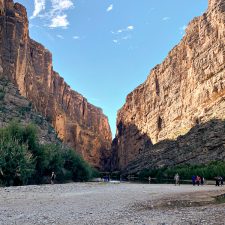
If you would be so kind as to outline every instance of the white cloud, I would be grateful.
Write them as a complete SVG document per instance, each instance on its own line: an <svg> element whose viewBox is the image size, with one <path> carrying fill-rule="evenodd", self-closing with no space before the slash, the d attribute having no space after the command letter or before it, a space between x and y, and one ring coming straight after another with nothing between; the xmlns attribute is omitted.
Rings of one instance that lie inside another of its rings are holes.
<svg viewBox="0 0 225 225"><path fill-rule="evenodd" d="M180 27L180 31L181 30L185 31L187 27L187 25L182 25L184 26Z"/></svg>
<svg viewBox="0 0 225 225"><path fill-rule="evenodd" d="M48 26L51 28L55 28L59 27L63 28L67 28L69 24L69 22L67 18L67 14L64 13L64 11L69 9L73 7L73 2L70 0L51 0L52 5L52 9L50 10L51 24Z"/></svg>
<svg viewBox="0 0 225 225"><path fill-rule="evenodd" d="M113 42L117 44L117 43L119 44L123 41L125 41L132 38L131 32L136 28L132 25L127 26L126 28L120 29L116 31L111 31L111 32L116 39L113 39Z"/></svg>
<svg viewBox="0 0 225 225"><path fill-rule="evenodd" d="M113 9L113 4L112 4L105 10L108 12L112 11Z"/></svg>
<svg viewBox="0 0 225 225"><path fill-rule="evenodd" d="M122 37L122 41L123 40L131 39L131 35L127 35L127 36Z"/></svg>
<svg viewBox="0 0 225 225"><path fill-rule="evenodd" d="M67 19L67 15L65 13L64 15L60 16L62 15L57 15L51 19L51 24L48 26L51 28L58 28L56 27L68 28L66 27L70 24L69 23Z"/></svg>
<svg viewBox="0 0 225 225"><path fill-rule="evenodd" d="M51 0L52 6L53 11L62 11L70 9L72 6L73 8L73 2L70 0Z"/></svg>
<svg viewBox="0 0 225 225"><path fill-rule="evenodd" d="M134 30L134 26L132 25L127 26L126 28L120 29L114 32L115 31L111 31L112 34L116 34L117 35L125 32L129 32Z"/></svg>
<svg viewBox="0 0 225 225"><path fill-rule="evenodd" d="M163 17L162 19L163 21L167 21L170 20L170 17Z"/></svg>
<svg viewBox="0 0 225 225"><path fill-rule="evenodd" d="M179 28L180 32L180 33L183 37L185 34L185 30L186 32L187 25L183 25L183 26Z"/></svg>
<svg viewBox="0 0 225 225"><path fill-rule="evenodd" d="M61 35L57 35L58 38L63 39L65 38Z"/></svg>
<svg viewBox="0 0 225 225"><path fill-rule="evenodd" d="M127 30L133 30L134 28L135 27L131 25L127 27Z"/></svg>
<svg viewBox="0 0 225 225"><path fill-rule="evenodd" d="M73 39L77 40L80 39L80 36L73 36Z"/></svg>
<svg viewBox="0 0 225 225"><path fill-rule="evenodd" d="M67 28L69 24L68 16L67 15L66 11L72 8L73 8L74 5L72 0L49 0L50 4L50 7L47 11L46 8L46 0L35 0L35 8L33 14L31 18L34 18L38 16L38 17L47 21L47 26L51 28L56 28L58 27L63 28Z"/></svg>
<svg viewBox="0 0 225 225"><path fill-rule="evenodd" d="M45 2L46 4L45 0L35 0L34 3L34 9L33 13L31 17L31 19L37 17L40 13L41 12L44 10L45 10Z"/></svg>

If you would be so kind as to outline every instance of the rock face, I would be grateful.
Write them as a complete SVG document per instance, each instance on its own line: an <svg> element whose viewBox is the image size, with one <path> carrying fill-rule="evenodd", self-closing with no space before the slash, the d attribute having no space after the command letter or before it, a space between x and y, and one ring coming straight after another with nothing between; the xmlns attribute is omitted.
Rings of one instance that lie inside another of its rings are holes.
<svg viewBox="0 0 225 225"><path fill-rule="evenodd" d="M111 137L111 133L107 118L103 113L101 109L92 105L80 94L72 90L59 75L53 70L51 53L40 44L29 38L27 13L25 8L21 5L17 3L14 4L13 0L0 1L0 77L7 75L11 82L16 84L21 94L29 99L32 103L35 109L50 121L58 134L58 137L78 152L89 162L96 167L101 167L101 160L102 154L107 157L110 153Z"/></svg>
<svg viewBox="0 0 225 225"><path fill-rule="evenodd" d="M132 161L136 160L136 170L149 166L156 167L171 165L175 163L196 162L197 158L197 154L202 154L201 163L218 158L222 148L225 143L224 138L224 132L225 108L225 0L209 0L209 6L207 12L190 22L186 30L186 34L181 41L169 54L162 64L157 66L153 69L145 82L138 87L131 93L127 97L125 105L118 111L117 126L117 136L113 143L113 148L114 154L112 163L114 168L124 169ZM213 128L213 120L217 121L217 127L222 127L220 132L216 127L217 133ZM196 137L202 138L200 133L203 132L208 139L202 142ZM216 134L220 135L212 142L211 138ZM224 148L223 153L220 158L225 159ZM171 147L172 143L176 143L177 147ZM181 148L187 145L193 148ZM201 132L197 129L201 126ZM208 133L204 130L208 128ZM224 125L218 125L219 122ZM182 139L179 137L185 135Z"/></svg>
<svg viewBox="0 0 225 225"><path fill-rule="evenodd" d="M4 127L14 120L19 122L25 125L30 124L34 124L38 130L37 135L38 133L38 139L41 144L48 144L52 143L61 145L61 141L57 137L57 135L54 129L44 117L43 117L34 110L31 103L25 97L21 96L17 88L8 80L0 77L0 127Z"/></svg>

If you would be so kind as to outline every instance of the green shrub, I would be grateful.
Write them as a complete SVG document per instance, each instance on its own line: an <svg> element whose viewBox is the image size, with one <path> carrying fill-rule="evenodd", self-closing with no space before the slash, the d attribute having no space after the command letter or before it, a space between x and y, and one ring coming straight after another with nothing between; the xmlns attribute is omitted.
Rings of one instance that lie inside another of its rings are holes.
<svg viewBox="0 0 225 225"><path fill-rule="evenodd" d="M37 129L35 125L31 124L23 126L16 121L12 121L6 128L0 128L0 182L4 185L20 185L32 183L44 183L49 182L50 176L53 170L57 176L56 178L58 182L63 182L67 180L80 181L87 181L98 173L73 150L69 149L64 149L62 145L48 144L39 144L37 134Z"/></svg>
<svg viewBox="0 0 225 225"><path fill-rule="evenodd" d="M64 168L68 171L70 171L72 176L71 179L74 181L88 181L93 176L94 172L94 171L87 162L84 161L74 150L68 149L64 152L64 157L65 161Z"/></svg>
<svg viewBox="0 0 225 225"><path fill-rule="evenodd" d="M34 173L35 164L34 161L35 161L32 155L29 151L27 145L23 144L19 144L18 140L14 139L3 138L0 142L0 179L2 184L7 186L12 185L20 185L27 184L29 179Z"/></svg>

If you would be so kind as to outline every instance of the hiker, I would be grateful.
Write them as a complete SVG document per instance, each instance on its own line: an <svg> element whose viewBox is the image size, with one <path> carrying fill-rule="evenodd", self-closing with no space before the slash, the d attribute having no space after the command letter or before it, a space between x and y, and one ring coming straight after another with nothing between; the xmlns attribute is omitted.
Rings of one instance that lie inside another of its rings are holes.
<svg viewBox="0 0 225 225"><path fill-rule="evenodd" d="M54 180L56 179L56 175L53 171L52 173L51 178L51 184L54 184Z"/></svg>
<svg viewBox="0 0 225 225"><path fill-rule="evenodd" d="M222 176L220 182L221 182L221 186L223 186L224 182L224 178Z"/></svg>
<svg viewBox="0 0 225 225"><path fill-rule="evenodd" d="M216 182L216 186L220 186L220 180L218 175L217 177L215 177Z"/></svg>
<svg viewBox="0 0 225 225"><path fill-rule="evenodd" d="M196 183L195 184L196 180L196 176L194 174L192 177L192 183L194 187Z"/></svg>
<svg viewBox="0 0 225 225"><path fill-rule="evenodd" d="M200 181L201 179L198 175L196 178L196 183L199 187L200 183Z"/></svg>
<svg viewBox="0 0 225 225"><path fill-rule="evenodd" d="M148 179L150 185L151 182L151 177L149 175Z"/></svg>
<svg viewBox="0 0 225 225"><path fill-rule="evenodd" d="M180 180L178 172L174 177L175 182L175 186L178 185L180 185L179 179Z"/></svg>
<svg viewBox="0 0 225 225"><path fill-rule="evenodd" d="M200 177L201 185L204 185L205 180L203 176Z"/></svg>

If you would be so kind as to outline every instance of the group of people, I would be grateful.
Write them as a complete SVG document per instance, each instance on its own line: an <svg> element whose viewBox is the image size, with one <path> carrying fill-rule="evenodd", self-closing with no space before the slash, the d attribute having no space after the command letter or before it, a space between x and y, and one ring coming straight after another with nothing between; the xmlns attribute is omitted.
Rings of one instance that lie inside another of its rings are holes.
<svg viewBox="0 0 225 225"><path fill-rule="evenodd" d="M193 175L192 178L192 182L193 186L198 185L199 187L200 183L202 185L204 185L205 181L204 177L203 176Z"/></svg>
<svg viewBox="0 0 225 225"><path fill-rule="evenodd" d="M216 182L216 186L221 186L219 185L223 186L224 180L224 178L220 176L216 176L218 177L215 177Z"/></svg>

